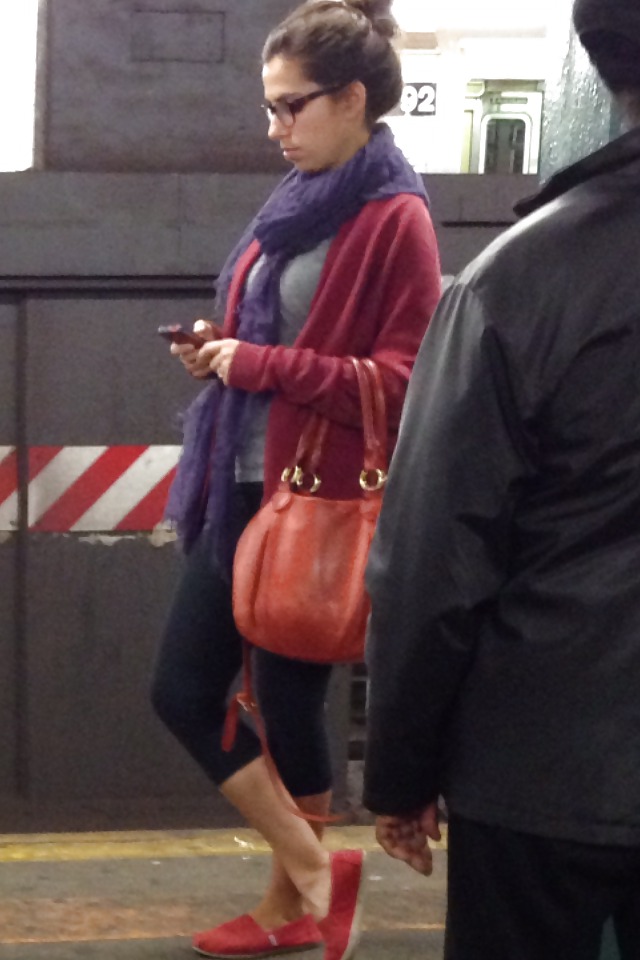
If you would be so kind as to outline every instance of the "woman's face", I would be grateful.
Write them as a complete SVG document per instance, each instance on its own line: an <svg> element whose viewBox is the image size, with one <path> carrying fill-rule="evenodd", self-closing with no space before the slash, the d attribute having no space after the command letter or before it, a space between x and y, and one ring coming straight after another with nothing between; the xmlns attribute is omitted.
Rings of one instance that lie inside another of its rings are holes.
<svg viewBox="0 0 640 960"><path fill-rule="evenodd" d="M346 162L368 141L370 134L365 122L366 92L362 84L355 82L343 90L317 96L302 103L295 103L310 94L318 93L324 88L306 77L298 61L277 56L264 65L262 72L265 100L272 109L268 110L269 124L268 137L280 143L284 157L298 169L305 172L316 172L339 166ZM293 107L290 113L287 105L292 103Z"/></svg>

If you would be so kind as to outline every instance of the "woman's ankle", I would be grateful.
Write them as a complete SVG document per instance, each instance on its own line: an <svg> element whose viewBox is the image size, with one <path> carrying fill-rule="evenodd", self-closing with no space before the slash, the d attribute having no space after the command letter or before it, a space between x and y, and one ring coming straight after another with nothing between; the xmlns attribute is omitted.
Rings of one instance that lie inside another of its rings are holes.
<svg viewBox="0 0 640 960"><path fill-rule="evenodd" d="M302 898L303 909L305 913L310 913L316 921L321 920L328 914L331 900L331 867L329 855L327 852L326 862L322 867L306 885Z"/></svg>
<svg viewBox="0 0 640 960"><path fill-rule="evenodd" d="M263 901L250 911L250 915L259 925L268 930L276 928L295 921L301 918L305 912L301 898L296 905L290 904L279 904L275 902L267 902Z"/></svg>

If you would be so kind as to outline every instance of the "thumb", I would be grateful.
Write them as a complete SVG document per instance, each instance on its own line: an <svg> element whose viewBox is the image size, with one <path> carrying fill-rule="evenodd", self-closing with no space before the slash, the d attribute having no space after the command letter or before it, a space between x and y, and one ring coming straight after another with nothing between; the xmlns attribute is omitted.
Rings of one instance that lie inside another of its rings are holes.
<svg viewBox="0 0 640 960"><path fill-rule="evenodd" d="M425 808L420 818L421 826L425 833L431 840L438 841L442 838L438 822L438 805L436 800Z"/></svg>
<svg viewBox="0 0 640 960"><path fill-rule="evenodd" d="M214 326L211 321L203 319L198 319L194 324L193 331L207 340L211 340L215 339L214 334Z"/></svg>

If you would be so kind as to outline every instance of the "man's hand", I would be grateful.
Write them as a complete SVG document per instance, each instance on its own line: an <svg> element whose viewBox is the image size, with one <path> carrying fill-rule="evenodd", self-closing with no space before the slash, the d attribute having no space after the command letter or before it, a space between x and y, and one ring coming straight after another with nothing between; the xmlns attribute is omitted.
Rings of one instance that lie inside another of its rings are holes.
<svg viewBox="0 0 640 960"><path fill-rule="evenodd" d="M410 815L390 816L377 816L376 821L376 839L385 852L395 858L405 862L418 872L426 876L430 875L433 869L432 854L428 840L438 841L442 838L438 824L438 808L436 800L422 810Z"/></svg>

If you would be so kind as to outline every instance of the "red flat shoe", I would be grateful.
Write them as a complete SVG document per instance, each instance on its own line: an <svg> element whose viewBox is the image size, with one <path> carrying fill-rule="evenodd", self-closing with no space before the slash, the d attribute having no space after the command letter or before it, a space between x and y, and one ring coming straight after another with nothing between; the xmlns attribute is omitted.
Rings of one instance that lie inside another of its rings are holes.
<svg viewBox="0 0 640 960"><path fill-rule="evenodd" d="M259 925L250 915L246 914L212 929L195 935L192 942L193 949L201 955L219 960L247 960L315 948L322 943L322 935L315 921L309 914L295 921L268 930Z"/></svg>
<svg viewBox="0 0 640 960"><path fill-rule="evenodd" d="M364 853L362 850L345 850L331 854L331 896L329 914L317 924L326 945L324 960L348 960L353 956L359 940L362 885Z"/></svg>

